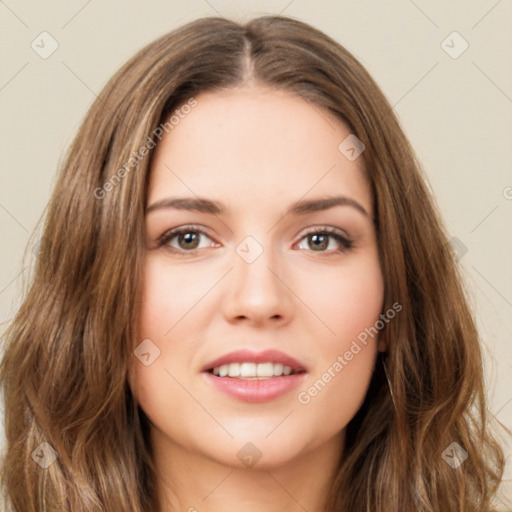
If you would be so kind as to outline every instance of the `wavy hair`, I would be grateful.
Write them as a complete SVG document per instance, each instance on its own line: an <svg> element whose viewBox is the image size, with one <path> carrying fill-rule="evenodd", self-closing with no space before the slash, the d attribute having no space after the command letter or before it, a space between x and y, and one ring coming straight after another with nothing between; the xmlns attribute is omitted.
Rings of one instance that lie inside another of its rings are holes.
<svg viewBox="0 0 512 512"><path fill-rule="evenodd" d="M384 357L379 356L364 404L347 427L345 449L324 507L326 511L349 512L489 512L503 472L505 455L490 429L483 383L481 347L466 292L442 222L418 162L386 98L361 64L339 43L303 22L280 16L264 16L242 24L220 18L199 19L169 33L143 48L110 79L88 112L68 150L46 211L39 253L23 301L3 338L4 355L0 367L5 413L6 448L1 469L2 485L10 510L23 512L60 511L150 512L158 509L155 471L148 434L148 419L135 401L128 384L128 365L137 341L141 295L145 204L152 149L158 142L157 130L179 106L203 92L227 89L250 82L293 92L313 105L333 112L365 144L364 161L371 184L376 215L375 222L385 287L383 312L398 302L404 310L382 330L388 346ZM468 459L455 471L443 459L442 452L455 441L467 452ZM44 441L59 455L46 469L35 463L39 451Z"/></svg>

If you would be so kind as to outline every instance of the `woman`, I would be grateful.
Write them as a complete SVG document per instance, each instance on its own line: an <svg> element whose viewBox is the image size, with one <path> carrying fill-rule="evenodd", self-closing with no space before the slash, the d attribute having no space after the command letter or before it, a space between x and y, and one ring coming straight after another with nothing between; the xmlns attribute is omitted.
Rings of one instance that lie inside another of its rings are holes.
<svg viewBox="0 0 512 512"><path fill-rule="evenodd" d="M5 397L7 449L3 464L3 483L12 510L199 511L219 510L402 511L489 511L503 471L504 454L488 429L478 336L444 230L411 149L386 99L361 65L340 44L305 24L285 17L261 17L244 25L218 18L201 19L164 36L142 50L115 74L92 106L71 147L51 199L32 285L6 336L1 376Z"/></svg>

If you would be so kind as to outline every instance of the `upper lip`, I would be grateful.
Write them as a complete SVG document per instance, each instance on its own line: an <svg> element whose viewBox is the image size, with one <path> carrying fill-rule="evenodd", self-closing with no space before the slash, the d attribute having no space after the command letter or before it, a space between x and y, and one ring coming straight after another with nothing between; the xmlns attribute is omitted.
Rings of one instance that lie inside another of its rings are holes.
<svg viewBox="0 0 512 512"><path fill-rule="evenodd" d="M291 367L294 372L302 372L306 371L306 368L294 358L278 350L270 349L258 352L254 352L250 350L245 349L231 352L211 361L204 366L201 371L204 372L223 365L234 363L252 362L253 363L263 363L267 362L278 363Z"/></svg>

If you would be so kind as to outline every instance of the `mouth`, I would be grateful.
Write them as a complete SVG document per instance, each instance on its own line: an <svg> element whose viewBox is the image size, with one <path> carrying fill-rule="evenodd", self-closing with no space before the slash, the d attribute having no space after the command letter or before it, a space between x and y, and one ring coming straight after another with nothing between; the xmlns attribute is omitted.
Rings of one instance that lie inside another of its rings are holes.
<svg viewBox="0 0 512 512"><path fill-rule="evenodd" d="M251 403L259 403L268 402L288 394L306 380L307 368L292 357L282 352L275 350L267 350L257 353L247 350L239 350L220 357L205 365L201 371L207 384L226 396L239 401Z"/></svg>

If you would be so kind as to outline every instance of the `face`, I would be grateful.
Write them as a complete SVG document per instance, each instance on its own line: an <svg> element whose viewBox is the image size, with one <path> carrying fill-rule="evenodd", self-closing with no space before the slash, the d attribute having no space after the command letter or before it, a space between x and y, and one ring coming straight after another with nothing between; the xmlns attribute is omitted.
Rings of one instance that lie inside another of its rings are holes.
<svg viewBox="0 0 512 512"><path fill-rule="evenodd" d="M383 303L383 282L374 227L372 197L362 157L348 159L338 147L350 133L348 127L328 112L288 92L256 88L241 88L196 96L197 104L164 136L155 151L151 169L146 214L146 244L140 336L131 367L130 382L135 397L150 420L154 442L232 466L242 466L244 453L257 447L261 455L259 466L277 467L339 438L363 402L375 363L378 336L374 334Z"/></svg>

